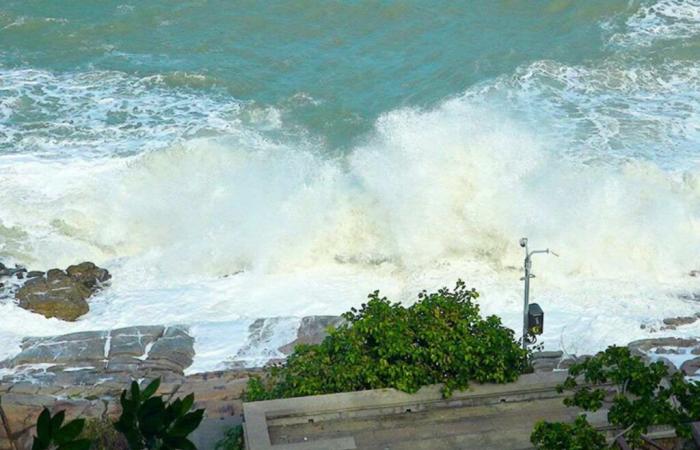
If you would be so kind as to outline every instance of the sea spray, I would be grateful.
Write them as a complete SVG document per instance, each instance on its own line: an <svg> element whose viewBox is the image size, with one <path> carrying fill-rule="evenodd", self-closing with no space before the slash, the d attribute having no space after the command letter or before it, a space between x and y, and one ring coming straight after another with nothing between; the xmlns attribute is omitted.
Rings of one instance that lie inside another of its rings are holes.
<svg viewBox="0 0 700 450"><path fill-rule="evenodd" d="M428 7L414 3L263 4L221 7L217 2L125 4L60 5L47 1L6 0L0 9L0 260L45 269L87 259L110 268L114 284L91 301L89 313L73 325L37 317L6 301L0 302L0 350L12 355L23 336L146 324L190 324L197 340L194 371L219 367L245 344L247 327L257 317L340 313L361 302L374 288L408 304L419 290L451 285L460 277L481 291L482 309L520 330L522 252L516 241L526 235L536 247L552 247L562 256L537 258L532 295L548 315L544 346L582 354L647 336L664 317L695 314L699 279L687 275L698 267L700 69L698 59L698 3L690 0L610 0L531 2L494 1L477 5L434 2ZM671 334L697 336L699 328L688 324Z"/></svg>
<svg viewBox="0 0 700 450"><path fill-rule="evenodd" d="M407 109L391 112L379 119L375 135L342 159L325 159L311 148L285 146L257 137L247 140L225 138L190 141L162 151L119 160L45 162L14 160L13 171L0 180L2 190L20 192L25 201L3 197L4 226L27 232L27 251L39 265L62 264L55 256L80 253L99 262L129 257L135 265L159 271L161 277L189 275L215 277L247 270L280 273L339 264L364 265L389 264L397 270L420 271L444 261L471 260L500 271L518 261L517 237L527 235L560 250L567 256L556 263L558 275L569 277L676 277L690 272L700 249L700 199L695 172L680 174L662 171L652 164L634 161L618 166L587 164L554 157L534 133L501 114L471 105L464 99L455 99L429 111ZM31 181L51 176L51 185Z"/></svg>

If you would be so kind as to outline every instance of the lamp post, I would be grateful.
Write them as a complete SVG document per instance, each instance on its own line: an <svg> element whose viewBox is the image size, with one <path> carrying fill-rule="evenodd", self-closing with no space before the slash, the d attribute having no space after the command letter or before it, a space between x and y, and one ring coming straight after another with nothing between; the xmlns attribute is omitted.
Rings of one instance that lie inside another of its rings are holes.
<svg viewBox="0 0 700 450"><path fill-rule="evenodd" d="M536 276L531 273L532 263L532 255L540 253L552 254L555 256L559 256L549 249L541 250L537 250L529 251L528 238L521 238L519 244L525 249L524 270L525 274L523 279L524 281L524 299L523 324L522 347L526 350L529 343L528 336L531 329L537 334L542 334L543 313L537 304L531 305L537 308L536 320L538 324L531 323L531 314L529 301L530 279Z"/></svg>

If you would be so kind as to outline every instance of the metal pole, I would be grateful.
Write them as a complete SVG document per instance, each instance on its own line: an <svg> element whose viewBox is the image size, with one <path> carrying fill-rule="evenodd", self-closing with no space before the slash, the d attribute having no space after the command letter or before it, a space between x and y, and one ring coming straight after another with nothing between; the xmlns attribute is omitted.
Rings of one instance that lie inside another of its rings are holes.
<svg viewBox="0 0 700 450"><path fill-rule="evenodd" d="M522 346L525 351L529 343L528 336L529 329L528 328L529 299L530 283L530 279L534 277L531 272L532 264L531 256L535 254L540 253L552 254L555 256L559 256L548 249L544 250L537 250L529 251L528 240L527 238L520 238L520 246L525 249L524 270L524 298L523 321L523 325Z"/></svg>
<svg viewBox="0 0 700 450"><path fill-rule="evenodd" d="M524 262L524 298L523 321L522 348L527 351L528 339L528 320L529 298L530 279L531 277L530 270L531 272L531 256L528 250L526 244L526 256Z"/></svg>

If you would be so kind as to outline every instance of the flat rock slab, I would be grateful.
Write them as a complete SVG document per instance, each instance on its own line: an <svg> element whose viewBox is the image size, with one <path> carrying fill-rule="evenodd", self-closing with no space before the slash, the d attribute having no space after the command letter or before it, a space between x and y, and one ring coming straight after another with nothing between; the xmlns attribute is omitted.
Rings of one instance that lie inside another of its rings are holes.
<svg viewBox="0 0 700 450"><path fill-rule="evenodd" d="M105 346L109 333L104 331L98 332L82 332L52 337L36 337L25 338L21 344L22 352L12 359L9 365L13 366L48 363L57 364L72 364L82 362L86 363L95 362L102 362L105 358Z"/></svg>
<svg viewBox="0 0 700 450"><path fill-rule="evenodd" d="M181 376L185 368L191 365L194 354L194 340L183 327L137 326L105 331L82 332L52 337L35 337L25 338L21 345L21 352L13 358L0 364L0 367L19 369L13 381L25 379L38 383L83 386L89 384L97 384L109 380L126 380L133 378L153 377L173 374Z"/></svg>
<svg viewBox="0 0 700 450"><path fill-rule="evenodd" d="M655 348L665 347L686 348L695 348L700 346L700 341L696 339L671 337L662 337L660 338L653 338L634 341L628 344L628 346L632 351L637 350L645 353L650 351Z"/></svg>

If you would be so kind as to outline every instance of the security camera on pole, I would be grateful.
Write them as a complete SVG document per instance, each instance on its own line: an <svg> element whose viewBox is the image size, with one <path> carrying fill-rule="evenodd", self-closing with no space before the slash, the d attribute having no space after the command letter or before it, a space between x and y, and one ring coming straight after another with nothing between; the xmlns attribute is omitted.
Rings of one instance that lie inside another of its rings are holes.
<svg viewBox="0 0 700 450"><path fill-rule="evenodd" d="M543 330L543 319L544 313L538 304L534 303L530 306L529 299L530 279L536 276L531 273L532 263L531 257L535 254L542 253L551 254L558 257L558 255L549 249L543 250L537 250L529 251L528 242L528 238L520 238L520 244L525 250L524 270L525 274L521 280L524 280L524 301L522 347L527 350L527 346L531 343L535 343L529 341L528 336L533 336L542 334Z"/></svg>

